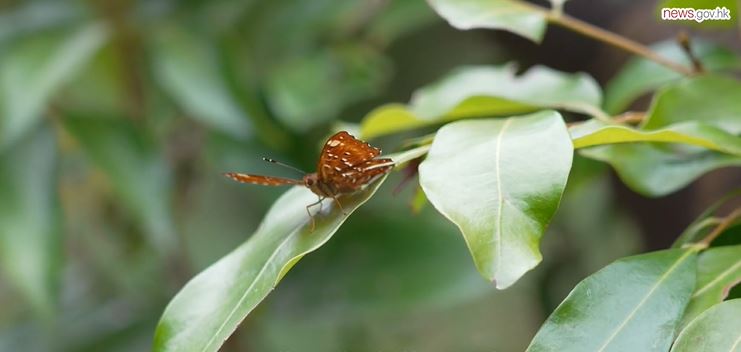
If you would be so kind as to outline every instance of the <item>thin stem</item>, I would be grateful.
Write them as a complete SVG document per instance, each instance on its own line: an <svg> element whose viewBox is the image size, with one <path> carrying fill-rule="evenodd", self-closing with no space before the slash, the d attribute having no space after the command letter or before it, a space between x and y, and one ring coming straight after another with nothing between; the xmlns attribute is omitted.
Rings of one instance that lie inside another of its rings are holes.
<svg viewBox="0 0 741 352"><path fill-rule="evenodd" d="M720 221L716 227L704 238L697 244L703 247L707 247L722 233L729 227L737 220L741 217L741 208L738 208L726 216L720 219Z"/></svg>
<svg viewBox="0 0 741 352"><path fill-rule="evenodd" d="M705 72L704 66L701 61L694 53L692 49L692 44L689 36L684 30L677 35L677 41L682 49L690 60L695 74L700 74Z"/></svg>
<svg viewBox="0 0 741 352"><path fill-rule="evenodd" d="M613 124L617 124L638 125L644 120L646 116L646 112L640 111L631 111L612 117L608 117L608 123ZM582 121L566 122L568 128L576 127L591 120L586 120Z"/></svg>
<svg viewBox="0 0 741 352"><path fill-rule="evenodd" d="M641 111L637 112L633 111L629 111L622 114L613 118L612 121L618 123L623 124L636 125L640 123L644 120L646 116L646 112Z"/></svg>
<svg viewBox="0 0 741 352"><path fill-rule="evenodd" d="M655 62L684 75L690 76L694 74L693 70L689 68L661 56L647 47L639 43L572 17L565 14L556 14L552 12L544 12L548 21L579 33L586 36L605 43Z"/></svg>

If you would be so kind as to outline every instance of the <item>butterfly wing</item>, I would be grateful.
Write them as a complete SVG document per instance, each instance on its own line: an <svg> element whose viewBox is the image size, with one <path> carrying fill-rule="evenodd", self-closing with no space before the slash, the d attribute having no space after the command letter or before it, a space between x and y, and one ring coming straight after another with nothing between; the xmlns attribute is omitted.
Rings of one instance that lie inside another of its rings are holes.
<svg viewBox="0 0 741 352"><path fill-rule="evenodd" d="M339 192L344 193L354 192L363 186L371 182L378 177L387 173L393 168L394 164L393 159L384 158L380 159L373 159L366 161L360 165L352 167L352 168L343 172L333 176L331 180L337 187Z"/></svg>
<svg viewBox="0 0 741 352"><path fill-rule="evenodd" d="M254 175L245 174L241 173L236 173L231 172L223 174L230 178L238 182L243 183L248 183L252 184L272 186L291 185L298 185L304 182L300 180L277 177Z"/></svg>
<svg viewBox="0 0 741 352"><path fill-rule="evenodd" d="M320 181L331 182L339 178L342 178L341 174L350 170L376 157L381 154L381 150L355 138L346 131L341 131L330 137L322 149L317 167L317 171Z"/></svg>

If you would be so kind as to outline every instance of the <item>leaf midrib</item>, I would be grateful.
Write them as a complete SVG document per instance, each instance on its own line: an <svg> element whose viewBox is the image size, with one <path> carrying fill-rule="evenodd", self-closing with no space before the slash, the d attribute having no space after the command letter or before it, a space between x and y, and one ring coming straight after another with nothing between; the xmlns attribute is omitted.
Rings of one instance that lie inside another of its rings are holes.
<svg viewBox="0 0 741 352"><path fill-rule="evenodd" d="M497 187L498 202L497 215L497 220L495 232L495 240L497 244L497 251L495 263L495 270L499 272L501 263L502 251L502 223L504 199L502 192L502 183L500 170L501 158L501 144L505 132L512 121L512 118L507 118L503 124L501 129L496 138L495 167L495 176Z"/></svg>
<svg viewBox="0 0 741 352"><path fill-rule="evenodd" d="M645 304L656 290L669 276L689 255L695 252L691 250L687 250L659 279L639 303L618 326L608 338L605 342L597 351L602 352L612 341L636 314L643 304Z"/></svg>
<svg viewBox="0 0 741 352"><path fill-rule="evenodd" d="M730 274L741 267L741 259L738 262L722 272L714 279L698 290L696 292L691 298L696 298L710 289L716 284Z"/></svg>
<svg viewBox="0 0 741 352"><path fill-rule="evenodd" d="M218 335L222 332L229 320L233 317L237 310L242 304L254 286L258 281L265 271L269 264L277 254L294 234L299 232L295 231L290 234L283 240L266 261L248 288L244 292L237 303L232 309L219 327L211 337L201 351L202 352L207 351Z"/></svg>

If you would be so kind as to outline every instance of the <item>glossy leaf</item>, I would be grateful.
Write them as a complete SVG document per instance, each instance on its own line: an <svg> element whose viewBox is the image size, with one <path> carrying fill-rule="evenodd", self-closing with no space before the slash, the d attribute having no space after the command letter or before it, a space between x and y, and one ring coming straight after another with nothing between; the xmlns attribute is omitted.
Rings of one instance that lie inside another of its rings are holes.
<svg viewBox="0 0 741 352"><path fill-rule="evenodd" d="M84 151L109 178L114 189L130 212L139 223L149 237L151 244L164 253L173 249L175 230L172 222L170 176L165 163L149 140L125 120L119 119L77 116L67 116L64 121L66 128L83 147Z"/></svg>
<svg viewBox="0 0 741 352"><path fill-rule="evenodd" d="M694 288L696 253L690 249L672 249L620 259L580 282L545 322L526 351L590 351L667 351L671 345L677 324Z"/></svg>
<svg viewBox="0 0 741 352"><path fill-rule="evenodd" d="M536 42L540 42L544 35L547 23L546 12L524 1L510 0L429 0L430 4L436 12L453 26L462 30L481 28L500 29L512 32Z"/></svg>
<svg viewBox="0 0 741 352"><path fill-rule="evenodd" d="M0 65L0 104L3 116L0 120L0 149L12 144L39 123L49 100L63 85L75 76L104 43L107 37L107 29L99 24L86 26L67 36L39 37L22 41L5 54Z"/></svg>
<svg viewBox="0 0 741 352"><path fill-rule="evenodd" d="M557 209L571 167L573 148L561 115L552 111L545 111L525 116L495 119L458 121L445 126L438 131L427 157L419 167L420 183L431 204L459 227L470 250L477 268L485 278L496 281L496 287L502 289L511 285L540 262L539 243L546 226Z"/></svg>
<svg viewBox="0 0 741 352"><path fill-rule="evenodd" d="M57 161L56 139L49 129L46 128L28 135L17 144L0 154L0 224L0 265L9 279L36 310L43 315L51 314L56 303L56 298L60 265L59 260L61 254L59 225L58 200L56 189Z"/></svg>
<svg viewBox="0 0 741 352"><path fill-rule="evenodd" d="M656 197L669 194L685 186L703 174L718 168L741 165L741 157L705 150L688 149L673 145L641 144L627 144L599 146L580 150L580 154L587 157L609 163L615 170L622 181L633 190L645 196Z"/></svg>
<svg viewBox="0 0 741 352"><path fill-rule="evenodd" d="M473 66L457 69L437 82L415 91L409 105L391 104L383 106L371 112L363 121L361 128L362 136L367 138L464 118L477 117L502 116L529 112L542 108L554 108L595 115L600 115L601 93L598 85L590 76L583 74L569 74L557 71L541 66L534 67L522 74L517 75L515 66L510 64L501 66Z"/></svg>
<svg viewBox="0 0 741 352"><path fill-rule="evenodd" d="M384 182L385 176L359 192L339 197L345 213L328 200L323 201L321 212L318 206L312 207L316 228L311 232L311 219L307 213L306 206L315 202L318 197L303 186L291 188L273 204L255 233L243 244L189 281L168 305L159 323L155 335L153 351L216 351L249 313L260 303L290 269L306 254L315 250L328 241L350 214L368 200ZM393 159L399 166L427 152L427 145L403 152L385 156Z"/></svg>
<svg viewBox="0 0 741 352"><path fill-rule="evenodd" d="M316 201L316 195L304 187L294 187L277 200L265 216L262 223L251 237L243 244L189 281L168 305L157 327L153 351L217 351L245 317L265 298L292 266L306 254L315 250L328 241L349 215L372 196L383 180L379 180L365 190L339 198L347 215L329 201L323 202L323 211L315 215L316 228L311 232L311 220L307 213L306 206ZM318 205L312 211L318 211Z"/></svg>
<svg viewBox="0 0 741 352"><path fill-rule="evenodd" d="M694 120L717 126L733 134L741 134L741 82L731 78L718 76L702 76L694 78L690 78L668 87L660 91L655 98L642 129L658 129L675 123Z"/></svg>
<svg viewBox="0 0 741 352"><path fill-rule="evenodd" d="M616 114L624 110L637 98L675 80L679 80L684 77L679 73L642 57L634 57L623 67L619 73L612 78L605 88L605 102L604 107L606 111L612 114ZM729 50L698 38L692 38L692 52L703 64L704 68L710 72L714 72L741 67L741 59ZM686 53L674 39L651 46L652 50L673 61L690 67L691 63Z"/></svg>
<svg viewBox="0 0 741 352"><path fill-rule="evenodd" d="M701 175L712 170L723 167L741 165L741 158L738 154L738 137L733 136L741 132L741 99L741 83L732 79L716 76L700 76L681 81L665 88L656 95L642 128L644 137L654 133L667 137L666 129L677 132L677 127L681 126L684 142L690 141L685 137L692 137L694 144L723 151L732 155L690 148L686 146L654 145L618 145L604 146L581 151L582 155L610 163L624 182L635 191L648 196L660 196L668 194L688 184ZM717 129L725 130L726 135ZM675 134L672 138L680 137Z"/></svg>
<svg viewBox="0 0 741 352"><path fill-rule="evenodd" d="M690 302L684 314L681 326L685 326L699 315L709 308L721 302L726 298L731 287L741 282L741 245L729 246L713 247L701 253L698 259L697 280L697 285Z"/></svg>
<svg viewBox="0 0 741 352"><path fill-rule="evenodd" d="M575 148L583 148L597 145L638 142L651 142L680 143L698 146L735 155L741 156L741 138L733 135L711 125L693 121L675 124L656 130L646 131L619 125L608 125L592 119L569 130L573 140Z"/></svg>
<svg viewBox="0 0 741 352"><path fill-rule="evenodd" d="M230 92L226 82L218 69L218 63L214 49L208 45L206 41L173 29L160 31L152 48L154 59L154 74L160 86L182 107L188 112L188 116L201 122L210 127L235 137L242 138L249 135L251 128L248 118Z"/></svg>
<svg viewBox="0 0 741 352"><path fill-rule="evenodd" d="M709 309L690 323L679 335L674 345L671 350L673 352L736 352L741 350L741 299L734 299L722 303Z"/></svg>

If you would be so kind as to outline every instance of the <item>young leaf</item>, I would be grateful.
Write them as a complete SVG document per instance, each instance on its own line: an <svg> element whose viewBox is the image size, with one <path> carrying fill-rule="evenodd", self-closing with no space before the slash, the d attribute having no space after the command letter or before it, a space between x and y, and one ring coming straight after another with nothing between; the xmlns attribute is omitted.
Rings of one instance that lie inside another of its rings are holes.
<svg viewBox="0 0 741 352"><path fill-rule="evenodd" d="M718 168L741 165L741 157L711 151L682 148L678 145L640 144L626 144L599 146L580 150L580 155L609 163L615 170L622 181L633 190L648 197L657 197L671 193L685 186L705 173Z"/></svg>
<svg viewBox="0 0 741 352"><path fill-rule="evenodd" d="M725 155L718 153L688 148L683 146L649 145L620 145L604 146L581 151L581 155L610 163L625 183L637 192L649 196L661 196L672 192L684 186L704 173L720 167L741 165L741 157L738 153L739 138L734 135L741 133L741 99L741 83L732 79L718 76L700 76L691 78L670 86L657 93L642 127L644 137L668 137L667 130L680 133L684 136L672 135L671 139L682 139L684 143L696 144L709 148L721 150L732 155ZM684 126L681 131L676 130L678 126Z"/></svg>
<svg viewBox="0 0 741 352"><path fill-rule="evenodd" d="M510 0L429 0L430 4L436 12L453 26L462 30L481 28L500 29L512 32L536 42L540 42L544 35L547 23L546 18L547 13L524 1Z"/></svg>
<svg viewBox="0 0 741 352"><path fill-rule="evenodd" d="M571 141L562 118L557 112L544 111L525 116L496 119L459 121L446 125L438 131L426 160L419 167L420 183L432 205L446 217L457 225L463 234L478 270L486 279L495 280L498 289L507 288L540 262L539 242L546 226L557 209L571 166L573 151Z"/></svg>
<svg viewBox="0 0 741 352"><path fill-rule="evenodd" d="M672 249L620 259L580 282L544 323L528 348L528 352L549 351L599 351L667 351L671 345L677 324L694 288L696 255L693 249Z"/></svg>
<svg viewBox="0 0 741 352"><path fill-rule="evenodd" d="M362 136L367 138L464 118L478 117L507 116L529 112L542 108L554 108L595 115L603 115L599 108L601 101L601 91L596 82L586 74L568 74L540 66L533 67L523 74L517 75L515 66L511 64L499 66L473 66L457 69L437 82L415 91L408 106L393 104L383 106L371 112L363 121L361 128Z"/></svg>
<svg viewBox="0 0 741 352"><path fill-rule="evenodd" d="M171 198L170 177L166 164L147 138L126 121L122 119L76 116L67 116L64 121L65 128L73 135L93 161L110 178L112 186L121 198L123 203L134 216L149 237L152 245L163 253L173 250L175 235L170 203Z"/></svg>
<svg viewBox="0 0 741 352"><path fill-rule="evenodd" d="M31 129L40 121L48 101L57 90L75 75L104 43L107 37L107 29L98 23L81 28L62 40L56 37L51 38L43 37L21 41L6 54L0 65L0 102L3 117L0 121L0 149L7 147Z"/></svg>
<svg viewBox="0 0 741 352"><path fill-rule="evenodd" d="M685 326L695 318L709 308L723 301L727 296L730 288L741 281L741 245L731 246L713 247L700 254L698 259L697 280L697 286L689 304L685 312L680 326Z"/></svg>
<svg viewBox="0 0 741 352"><path fill-rule="evenodd" d="M197 36L192 36L174 29L158 31L160 34L152 47L154 55L154 74L160 86L176 100L178 104L188 111L188 115L210 127L238 138L243 138L249 134L251 128L248 118L232 95L224 79L219 71L214 49L204 41L199 41Z"/></svg>
<svg viewBox="0 0 741 352"><path fill-rule="evenodd" d="M634 57L627 63L615 77L610 80L605 89L605 110L612 114L616 114L626 109L633 101L641 96L675 80L683 78L681 74L654 62L641 57ZM710 72L714 72L741 67L741 59L730 50L697 38L692 38L692 52L703 64L704 68ZM678 63L689 66L691 63L686 53L678 44L676 40L672 39L651 46L652 50L669 59Z"/></svg>
<svg viewBox="0 0 741 352"><path fill-rule="evenodd" d="M37 132L30 134L12 147L0 154L0 223L0 263L9 280L17 286L22 294L41 316L52 314L56 299L61 250L58 223L58 203L56 187L56 164L57 154L55 137L47 127Z"/></svg>
<svg viewBox="0 0 741 352"><path fill-rule="evenodd" d="M741 82L727 77L709 75L690 78L670 86L657 93L642 129L658 129L675 123L694 120L717 126L733 134L741 134Z"/></svg>
<svg viewBox="0 0 741 352"><path fill-rule="evenodd" d="M617 125L608 125L592 119L569 130L576 149L605 144L629 143L634 142L653 142L680 143L698 146L735 155L741 156L741 138L740 138L714 126L695 121L679 123L655 130L648 131Z"/></svg>
<svg viewBox="0 0 741 352"><path fill-rule="evenodd" d="M265 216L263 221L254 234L243 244L189 281L168 305L156 329L153 351L217 351L245 317L262 301L294 264L306 254L315 250L328 241L350 214L370 198L382 183L382 178L362 191L339 198L346 214L329 200L324 202L322 212L315 215L316 227L311 232L311 220L308 216L306 206L316 201L316 195L304 187L294 187L278 199ZM312 211L317 212L320 206L313 206Z"/></svg>
<svg viewBox="0 0 741 352"><path fill-rule="evenodd" d="M690 323L679 335L674 345L671 350L673 352L718 352L722 351L735 352L741 350L741 299L733 299L717 305L709 309Z"/></svg>

